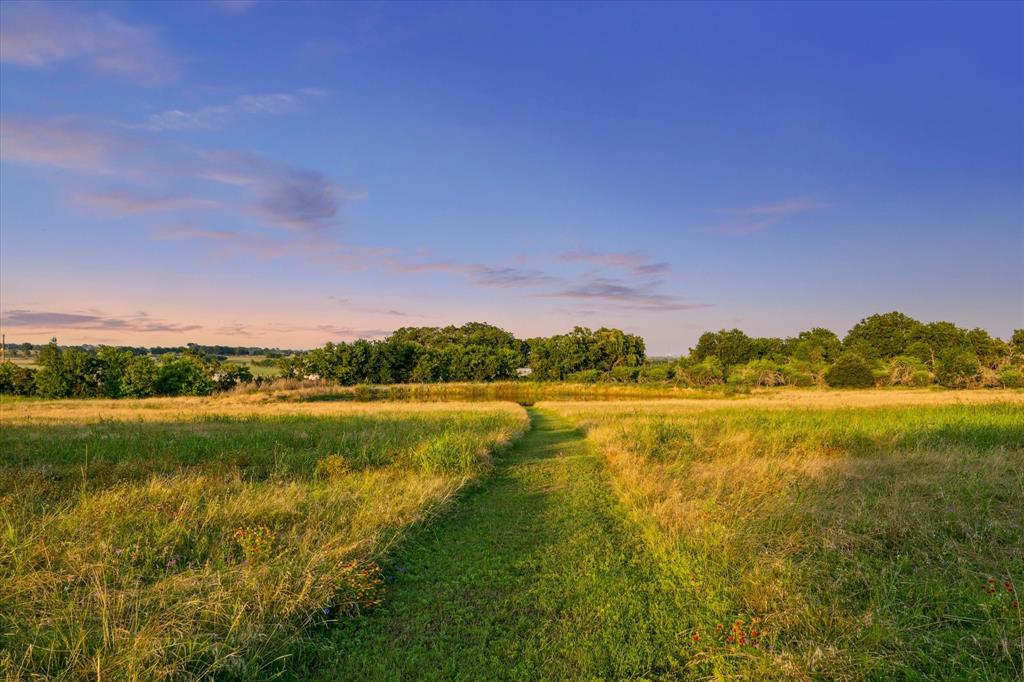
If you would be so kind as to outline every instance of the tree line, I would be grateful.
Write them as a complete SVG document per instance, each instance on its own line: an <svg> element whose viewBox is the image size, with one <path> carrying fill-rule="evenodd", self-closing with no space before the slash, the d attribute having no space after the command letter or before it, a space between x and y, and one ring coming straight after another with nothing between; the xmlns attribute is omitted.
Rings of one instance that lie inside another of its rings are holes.
<svg viewBox="0 0 1024 682"><path fill-rule="evenodd" d="M223 361L216 357L188 349L175 354L163 354L157 357L134 353L132 348L103 346L88 350L77 347L60 347L55 340L42 347L34 357L37 368L21 366L9 361L0 364L0 393L51 398L65 398L74 397L141 398L153 396L209 395L217 391L230 389L240 383L253 381L253 375L247 367Z"/></svg>
<svg viewBox="0 0 1024 682"><path fill-rule="evenodd" d="M453 382L485 382L520 379L540 381L646 383L692 387L816 386L848 387L941 385L955 389L988 386L1024 387L1024 329L1015 330L1009 340L996 339L983 329L963 329L950 322L924 323L897 311L861 319L843 338L820 326L787 338L749 336L739 328L704 333L688 354L674 359L648 359L642 337L612 328L589 329L580 326L565 334L523 339L491 324L474 322L456 327L402 327L383 340L331 343L307 352L282 352L275 360L284 378L327 381L344 385ZM36 369L8 362L0 366L0 392L47 397L144 397L156 395L205 395L256 380L247 367L225 361L221 346L189 345L171 352L142 354L137 349L102 346L95 348L59 347L55 339L35 354Z"/></svg>

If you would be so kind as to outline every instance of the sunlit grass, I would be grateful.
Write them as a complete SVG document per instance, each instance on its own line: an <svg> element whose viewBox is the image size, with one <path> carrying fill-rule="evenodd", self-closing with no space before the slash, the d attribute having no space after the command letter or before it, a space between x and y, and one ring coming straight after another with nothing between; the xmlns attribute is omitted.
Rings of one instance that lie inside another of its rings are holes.
<svg viewBox="0 0 1024 682"><path fill-rule="evenodd" d="M233 673L253 678L315 624L341 618L374 604L379 597L376 559L412 525L421 521L466 483L489 469L491 452L514 439L526 426L525 413L515 405L378 406L373 410L344 405L290 406L289 411L234 403L218 414L209 401L118 401L116 410L106 401L27 402L5 406L0 451L0 667L14 679L33 676L68 679L194 677Z"/></svg>
<svg viewBox="0 0 1024 682"><path fill-rule="evenodd" d="M614 488L685 603L686 622L679 623L678 675L704 677L843 679L889 678L1014 679L1024 674L1024 636L1017 592L1024 582L1024 408L1018 394L1005 394L998 404L844 407L839 393L834 406L809 401L778 404L755 400L724 406L698 402L550 404L551 408L581 424L611 464Z"/></svg>

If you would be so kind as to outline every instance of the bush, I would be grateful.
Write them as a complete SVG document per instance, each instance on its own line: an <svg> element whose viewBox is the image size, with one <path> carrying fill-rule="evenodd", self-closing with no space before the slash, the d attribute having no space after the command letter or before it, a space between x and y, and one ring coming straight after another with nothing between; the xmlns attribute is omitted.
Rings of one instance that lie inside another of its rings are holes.
<svg viewBox="0 0 1024 682"><path fill-rule="evenodd" d="M166 360L160 367L155 383L156 393L169 396L186 395L199 396L212 394L215 388L214 382L208 377L204 366L198 359L189 356Z"/></svg>
<svg viewBox="0 0 1024 682"><path fill-rule="evenodd" d="M978 381L981 374L980 364L976 356L971 352L963 350L952 350L942 355L936 364L936 377L939 384L951 388L966 388Z"/></svg>
<svg viewBox="0 0 1024 682"><path fill-rule="evenodd" d="M785 384L785 378L778 365L770 360L763 359L750 361L744 365L731 367L728 380L729 385L752 386L777 386Z"/></svg>
<svg viewBox="0 0 1024 682"><path fill-rule="evenodd" d="M636 382L640 373L640 369L636 367L619 365L611 369L608 376L614 381L624 383L631 383Z"/></svg>
<svg viewBox="0 0 1024 682"><path fill-rule="evenodd" d="M999 383L1002 387L1009 388L1024 388L1024 372L1017 368L1011 367L1002 370L999 374Z"/></svg>
<svg viewBox="0 0 1024 682"><path fill-rule="evenodd" d="M821 369L820 365L814 362L791 359L779 368L784 378L786 385L801 387L809 387L814 386L820 383Z"/></svg>
<svg viewBox="0 0 1024 682"><path fill-rule="evenodd" d="M724 373L721 362L715 357L709 357L701 362L690 366L683 369L681 373L683 378L687 384L694 387L703 388L723 383Z"/></svg>
<svg viewBox="0 0 1024 682"><path fill-rule="evenodd" d="M654 365L646 365L640 370L638 380L642 383L662 383L671 380L674 376L674 370L670 365L662 363Z"/></svg>
<svg viewBox="0 0 1024 682"><path fill-rule="evenodd" d="M25 396L32 395L35 391L34 370L17 365L9 361L0 364L0 394L9 394Z"/></svg>
<svg viewBox="0 0 1024 682"><path fill-rule="evenodd" d="M875 380L873 371L863 357L854 353L847 353L839 357L835 364L826 371L824 376L827 383L830 387L861 388L873 387Z"/></svg>
<svg viewBox="0 0 1024 682"><path fill-rule="evenodd" d="M933 381L933 376L928 370L923 369L914 371L911 376L910 385L916 387L923 387L931 385Z"/></svg>
<svg viewBox="0 0 1024 682"><path fill-rule="evenodd" d="M915 375L923 370L927 376L927 369L924 363L917 358L912 356L896 356L889 363L887 371L887 380L889 384L899 386L908 386L915 385Z"/></svg>
<svg viewBox="0 0 1024 682"><path fill-rule="evenodd" d="M570 374L566 376L566 381L576 383L597 383L601 377L601 372L596 369L589 369Z"/></svg>

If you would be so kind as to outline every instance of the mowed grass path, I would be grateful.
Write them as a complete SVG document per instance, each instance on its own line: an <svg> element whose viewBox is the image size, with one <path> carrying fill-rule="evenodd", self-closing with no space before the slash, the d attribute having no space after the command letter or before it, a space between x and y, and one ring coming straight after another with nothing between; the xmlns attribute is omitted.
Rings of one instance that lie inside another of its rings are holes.
<svg viewBox="0 0 1024 682"><path fill-rule="evenodd" d="M658 579L659 573L635 538L622 524L624 516L608 484L606 464L584 439L583 433L549 412L531 409L532 429L500 461L487 483L468 493L455 508L403 543L384 570L394 576L383 606L364 617L331 629L313 651L300 652L293 663L316 661L309 669L292 669L297 678L312 672L318 679L533 679L627 678L665 673L688 633L678 631L687 622L673 598L671 585Z"/></svg>

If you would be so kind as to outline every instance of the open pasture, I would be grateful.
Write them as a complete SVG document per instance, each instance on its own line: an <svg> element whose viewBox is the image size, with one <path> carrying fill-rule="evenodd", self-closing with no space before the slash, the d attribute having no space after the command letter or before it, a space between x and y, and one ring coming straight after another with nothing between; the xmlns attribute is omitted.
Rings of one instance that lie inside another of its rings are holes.
<svg viewBox="0 0 1024 682"><path fill-rule="evenodd" d="M5 403L0 444L0 668L11 677L150 679L234 674L254 679L312 626L352 615L377 602L381 578L375 561L407 528L425 519L461 487L490 468L490 454L511 441L527 426L524 410L509 404L386 405L370 410L344 405L289 405L287 410L209 402L183 401L82 401Z"/></svg>
<svg viewBox="0 0 1024 682"><path fill-rule="evenodd" d="M1024 401L1019 393L952 393L852 392L819 394L818 399L783 393L738 402L552 403L545 406L581 426L610 465L611 482L624 508L684 604L676 676L757 679L1019 679L1024 672L1024 636L1018 592L1024 585Z"/></svg>

